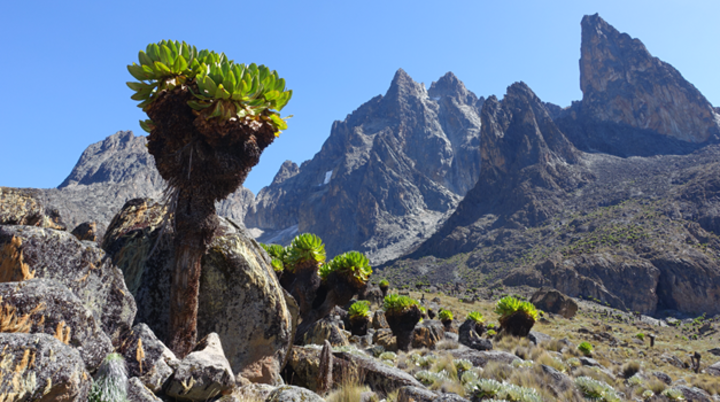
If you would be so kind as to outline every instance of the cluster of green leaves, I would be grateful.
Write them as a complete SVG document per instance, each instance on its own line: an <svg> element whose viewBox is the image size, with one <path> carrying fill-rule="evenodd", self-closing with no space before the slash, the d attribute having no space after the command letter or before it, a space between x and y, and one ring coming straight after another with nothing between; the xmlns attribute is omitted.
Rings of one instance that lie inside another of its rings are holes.
<svg viewBox="0 0 720 402"><path fill-rule="evenodd" d="M274 271L279 272L283 272L285 268L285 261L287 257L287 249L281 245L275 244L268 245L263 243L259 243L263 248L272 258L271 263Z"/></svg>
<svg viewBox="0 0 720 402"><path fill-rule="evenodd" d="M365 300L361 300L354 303L349 307L348 313L350 318L365 318L369 317L370 313L369 306L370 308L369 302Z"/></svg>
<svg viewBox="0 0 720 402"><path fill-rule="evenodd" d="M605 383L586 376L582 376L575 379L575 385L587 399L606 402L618 402L621 400L616 391L612 387Z"/></svg>
<svg viewBox="0 0 720 402"><path fill-rule="evenodd" d="M388 280L384 279L382 279L379 283L379 287L384 288L385 288L389 287L389 283Z"/></svg>
<svg viewBox="0 0 720 402"><path fill-rule="evenodd" d="M319 237L310 233L305 233L297 236L292 240L291 244L286 251L285 266L289 272L293 272L298 265L310 264L319 266L326 261L326 254L324 245Z"/></svg>
<svg viewBox="0 0 720 402"><path fill-rule="evenodd" d="M417 301L407 296L395 294L390 294L385 297L383 304L383 309L387 312L391 314L399 314L405 311L415 305L419 305Z"/></svg>
<svg viewBox="0 0 720 402"><path fill-rule="evenodd" d="M485 320L483 316L480 312L476 311L472 311L467 315L466 319L472 320L473 321L477 324L483 324Z"/></svg>
<svg viewBox="0 0 720 402"><path fill-rule="evenodd" d="M645 335L645 334L641 332L642 333L638 333L635 335L639 340L644 341Z"/></svg>
<svg viewBox="0 0 720 402"><path fill-rule="evenodd" d="M438 318L442 321L453 320L453 315L451 311L449 311L451 310L441 309L438 314Z"/></svg>
<svg viewBox="0 0 720 402"><path fill-rule="evenodd" d="M593 345L588 342L584 341L579 344L577 348L580 351L585 355L588 356L592 353L593 349Z"/></svg>
<svg viewBox="0 0 720 402"><path fill-rule="evenodd" d="M536 308L532 303L525 301L521 301L511 296L506 296L499 300L496 305L494 312L504 318L509 316L519 311L523 312L534 320L537 320L538 312Z"/></svg>
<svg viewBox="0 0 720 402"><path fill-rule="evenodd" d="M368 281L372 271L368 258L363 254L356 251L350 251L334 257L330 262L321 267L318 273L321 279L325 280L330 273L336 272L359 286L364 286Z"/></svg>
<svg viewBox="0 0 720 402"><path fill-rule="evenodd" d="M250 64L236 64L222 53L206 50L197 51L196 47L188 45L184 42L162 40L158 43L149 44L145 52L139 51L139 64L128 65L128 72L140 82L128 82L127 85L136 92L131 98L141 102L138 106L145 111L160 92L184 85L192 92L196 99L188 102L189 106L208 119L217 118L226 121L234 118L238 119L265 120L274 126L277 131L287 129L287 124L277 113L289 102L293 91L285 89L285 80L279 77L277 73L262 65ZM151 131L153 127L150 120L141 121L141 126L147 131Z"/></svg>

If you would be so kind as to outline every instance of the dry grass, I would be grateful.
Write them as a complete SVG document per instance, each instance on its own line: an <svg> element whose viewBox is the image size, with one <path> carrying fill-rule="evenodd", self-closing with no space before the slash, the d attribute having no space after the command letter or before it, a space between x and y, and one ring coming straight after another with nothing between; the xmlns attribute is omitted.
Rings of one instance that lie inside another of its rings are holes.
<svg viewBox="0 0 720 402"><path fill-rule="evenodd" d="M370 391L370 388L364 384L364 373L356 367L346 366L343 370L342 381L338 384L336 388L331 391L324 397L327 402L360 402L362 399L362 393Z"/></svg>

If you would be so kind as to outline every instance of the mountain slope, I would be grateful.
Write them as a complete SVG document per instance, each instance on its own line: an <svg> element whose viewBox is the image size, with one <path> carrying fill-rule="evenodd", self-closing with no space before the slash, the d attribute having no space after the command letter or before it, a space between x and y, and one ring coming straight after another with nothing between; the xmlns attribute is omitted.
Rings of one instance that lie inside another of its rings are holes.
<svg viewBox="0 0 720 402"><path fill-rule="evenodd" d="M315 157L299 167L291 163L284 164L271 185L260 191L254 210L249 211L245 222L248 227L257 227L267 232L259 240L286 242L297 232L312 232L324 239L329 256L353 249L366 252L375 263L397 256L433 232L439 222L443 221L478 178L480 165L479 144L480 119L478 113L483 101L470 92L452 73L446 74L428 89L412 80L403 70L398 70L386 94L374 98L363 105L341 122L334 122L329 138Z"/></svg>

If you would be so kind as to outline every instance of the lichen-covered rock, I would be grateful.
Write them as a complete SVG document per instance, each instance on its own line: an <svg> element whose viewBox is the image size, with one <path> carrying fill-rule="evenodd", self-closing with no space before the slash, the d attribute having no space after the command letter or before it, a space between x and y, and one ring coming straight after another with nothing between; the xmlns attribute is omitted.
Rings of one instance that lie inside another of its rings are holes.
<svg viewBox="0 0 720 402"><path fill-rule="evenodd" d="M379 329L373 334L373 338L372 340L374 344L381 346L385 348L385 350L396 352L398 349L397 342L395 337L390 329L386 329Z"/></svg>
<svg viewBox="0 0 720 402"><path fill-rule="evenodd" d="M61 230L66 230L66 227L61 218L57 210L47 206L44 200L45 198L41 190L20 188L0 187L0 225L19 225L36 226Z"/></svg>
<svg viewBox="0 0 720 402"><path fill-rule="evenodd" d="M459 328L458 335L458 341L462 344L472 349L479 350L479 351L490 350L493 348L492 342L488 339L481 338L481 337L475 330L475 322L467 318Z"/></svg>
<svg viewBox="0 0 720 402"><path fill-rule="evenodd" d="M98 242L98 230L96 222L84 222L73 229L71 232L77 239L83 241L87 241Z"/></svg>
<svg viewBox="0 0 720 402"><path fill-rule="evenodd" d="M349 363L360 372L364 373L364 384L369 386L372 391L386 395L391 392L405 386L409 386L422 387L422 384L409 374L395 367L391 367L372 358L346 352L336 352L334 355L334 364L342 366Z"/></svg>
<svg viewBox="0 0 720 402"><path fill-rule="evenodd" d="M268 397L277 387L268 384L256 383L234 388L231 394L222 397L216 402L236 402L259 401L265 401Z"/></svg>
<svg viewBox="0 0 720 402"><path fill-rule="evenodd" d="M425 388L418 387L412 386L407 386L399 389L397 397L397 402L431 402L435 400L438 396L437 394Z"/></svg>
<svg viewBox="0 0 720 402"><path fill-rule="evenodd" d="M303 337L303 344L306 345L310 344L323 345L326 339L328 340L332 346L348 346L349 342L348 338L343 330L340 329L336 322L333 321L331 317L327 317L314 323Z"/></svg>
<svg viewBox="0 0 720 402"><path fill-rule="evenodd" d="M413 331L411 344L412 348L423 348L434 349L436 343L445 338L445 328L443 324L436 320L424 320L424 321L416 325Z"/></svg>
<svg viewBox="0 0 720 402"><path fill-rule="evenodd" d="M456 359L468 359L474 366L481 367L485 367L486 364L491 361L509 364L516 360L521 360L516 356L508 352L492 350L488 351L478 351L464 347L458 349L450 350L450 354Z"/></svg>
<svg viewBox="0 0 720 402"><path fill-rule="evenodd" d="M135 317L136 309L135 301L125 285L122 272L115 266L105 252L94 243L78 241L71 233L51 229L27 226L0 226L0 253L9 252L19 256L14 259L3 259L0 269L0 281L7 281L36 278L42 278L55 281L66 286L82 301L84 306L91 312L115 345L118 341L122 332L129 330Z"/></svg>
<svg viewBox="0 0 720 402"><path fill-rule="evenodd" d="M202 272L200 282L197 329L199 338L215 331L220 336L225 354L235 374L251 381L278 384L282 383L279 374L286 361L287 353L293 342L293 316L294 300L280 287L267 255L257 243L248 236L244 229L228 220L223 219L219 230L202 262ZM166 339L169 317L170 275L172 271L172 234L170 229L161 237L162 207L151 200L130 200L113 220L103 241L103 246L125 274L125 278L138 303L138 321L147 323L159 339Z"/></svg>
<svg viewBox="0 0 720 402"><path fill-rule="evenodd" d="M151 390L146 387L140 379L136 377L131 377L128 382L127 393L128 400L134 402L162 402L162 400L156 396Z"/></svg>
<svg viewBox="0 0 720 402"><path fill-rule="evenodd" d="M284 385L277 388L268 396L265 402L324 402L324 399L315 393L304 388Z"/></svg>
<svg viewBox="0 0 720 402"><path fill-rule="evenodd" d="M84 305L81 300L66 287L56 282L45 279L32 279L21 282L0 283L0 309L13 317L16 323L25 322L24 328L19 328L19 332L38 333L44 333L55 337L71 347L76 348L84 362L87 371L92 372L98 367L107 354L113 352L113 346L109 337L105 334L93 315Z"/></svg>
<svg viewBox="0 0 720 402"><path fill-rule="evenodd" d="M229 363L225 357L220 339L217 334L211 333L199 342L195 350L186 356L180 363L168 385L165 394L171 397L182 400L203 401L213 398L231 389L235 384L235 378Z"/></svg>
<svg viewBox="0 0 720 402"><path fill-rule="evenodd" d="M386 319L384 311L380 310L378 310L373 313L372 322L372 326L374 329L378 329L385 328L389 329L389 326Z"/></svg>
<svg viewBox="0 0 720 402"><path fill-rule="evenodd" d="M85 371L85 365L77 350L46 334L6 333L0 333L0 349L2 353L0 357L0 400L9 401L38 401L42 402L63 401L87 401L88 395L92 382L91 376Z"/></svg>
<svg viewBox="0 0 720 402"><path fill-rule="evenodd" d="M156 393L160 392L164 384L173 373L174 369L178 367L180 361L176 358L175 354L160 341L146 324L141 323L134 326L129 332L124 335L118 350L125 359L130 377L137 377L147 388Z"/></svg>
<svg viewBox="0 0 720 402"><path fill-rule="evenodd" d="M569 297L554 289L546 287L543 287L533 294L530 300L538 309L555 314L561 315L565 318L572 318L576 313L578 309L577 303Z"/></svg>

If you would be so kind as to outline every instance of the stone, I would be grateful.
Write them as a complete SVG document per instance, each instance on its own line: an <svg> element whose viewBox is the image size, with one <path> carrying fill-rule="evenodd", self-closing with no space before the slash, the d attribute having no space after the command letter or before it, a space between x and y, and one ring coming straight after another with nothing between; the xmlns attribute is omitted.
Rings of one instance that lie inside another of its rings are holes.
<svg viewBox="0 0 720 402"><path fill-rule="evenodd" d="M1 268L0 281L16 280L29 276L22 272L31 273L31 277L51 280L64 285L72 291L92 314L115 346L119 341L121 334L130 329L136 313L135 301L125 284L123 274L103 250L94 243L78 241L71 233L46 228L25 226L0 226L0 248L4 253L13 248L18 258L4 261Z"/></svg>
<svg viewBox="0 0 720 402"><path fill-rule="evenodd" d="M26 330L16 329L16 332L44 333L55 337L67 345L77 350L84 362L86 371L94 372L106 356L113 351L113 346L109 337L105 334L92 313L88 310L80 299L65 286L53 281L45 279L33 279L24 281L0 283L0 308L11 316L15 317L16 322L27 321Z"/></svg>
<svg viewBox="0 0 720 402"><path fill-rule="evenodd" d="M433 402L438 396L437 394L423 387L405 386L398 390L397 398L397 402Z"/></svg>
<svg viewBox="0 0 720 402"><path fill-rule="evenodd" d="M717 376L720 376L720 361L718 361L711 365L707 367L706 367L705 371L709 374Z"/></svg>
<svg viewBox="0 0 720 402"><path fill-rule="evenodd" d="M696 402L713 402L713 398L703 390L699 388L682 385L677 385L672 387L679 390L683 393L685 400Z"/></svg>
<svg viewBox="0 0 720 402"><path fill-rule="evenodd" d="M323 345L326 340L329 341L332 346L347 346L350 344L345 332L340 329L336 322L335 323L331 317L326 317L313 324L305 335L304 334L303 344L306 345L310 344Z"/></svg>
<svg viewBox="0 0 720 402"><path fill-rule="evenodd" d="M181 360L179 365L167 386L164 394L181 400L200 401L205 401L231 389L235 386L235 377L229 363L225 357L219 336L212 332L199 342L194 351Z"/></svg>
<svg viewBox="0 0 720 402"><path fill-rule="evenodd" d="M502 363L510 365L516 360L522 360L513 354L503 351L497 351L493 350L487 351L479 351L467 348L460 348L449 351L454 359L468 359L475 367L484 367L490 361Z"/></svg>
<svg viewBox="0 0 720 402"><path fill-rule="evenodd" d="M162 400L155 395L152 390L146 387L144 383L140 379L136 377L131 377L128 382L127 392L128 400L134 402L162 402Z"/></svg>
<svg viewBox="0 0 720 402"><path fill-rule="evenodd" d="M459 395L451 393L445 393L438 396L440 397L435 398L433 402L469 402L469 400L465 398L459 396Z"/></svg>
<svg viewBox="0 0 720 402"><path fill-rule="evenodd" d="M280 286L267 255L242 227L227 219L221 219L220 228L203 259L200 282L197 329L199 338L215 331L220 338L227 358L235 375L254 382L281 384L280 373L293 340L293 317L297 317L297 307L294 300ZM113 220L102 243L125 274L125 279L138 304L138 322L145 322L160 340L166 339L169 319L169 278L172 271L172 234L166 231L159 242L163 210L161 206L149 200L130 200Z"/></svg>
<svg viewBox="0 0 720 402"><path fill-rule="evenodd" d="M412 348L423 348L434 349L436 343L443 339L445 334L445 328L442 323L436 320L424 320L424 321L416 325L413 331L411 344Z"/></svg>
<svg viewBox="0 0 720 402"><path fill-rule="evenodd" d="M549 366L545 365L541 365L543 376L549 380L548 383L549 387L553 390L556 398L562 395L568 390L574 388L574 383L572 379L568 376Z"/></svg>
<svg viewBox="0 0 720 402"><path fill-rule="evenodd" d="M385 395L404 386L409 386L422 387L422 384L409 374L395 367L391 367L372 358L346 352L335 352L334 357L335 365L341 365L349 363L359 371L364 374L364 384L370 387L372 391Z"/></svg>
<svg viewBox="0 0 720 402"><path fill-rule="evenodd" d="M277 387L268 384L256 383L238 387L233 389L231 394L221 397L217 402L236 402L259 401L265 401L268 397Z"/></svg>
<svg viewBox="0 0 720 402"><path fill-rule="evenodd" d="M123 337L118 351L125 359L129 376L138 378L144 386L154 393L158 393L162 390L163 386L177 368L180 362L172 351L163 344L146 324L141 323L136 325L127 333Z"/></svg>
<svg viewBox="0 0 720 402"><path fill-rule="evenodd" d="M0 359L0 398L13 401L26 400L48 402L65 400L72 401L87 401L92 382L92 378L85 369L85 364L76 349L63 343L51 335L43 334L13 333L0 333L0 349L3 353Z"/></svg>
<svg viewBox="0 0 720 402"><path fill-rule="evenodd" d="M492 342L488 339L481 338L479 334L475 330L476 325L474 321L467 318L459 328L458 333L458 341L469 348L481 351L490 350L493 348Z"/></svg>
<svg viewBox="0 0 720 402"><path fill-rule="evenodd" d="M536 308L551 313L560 315L567 319L574 317L578 309L577 303L569 297L553 288L543 287L532 295L530 302L534 304Z"/></svg>
<svg viewBox="0 0 720 402"><path fill-rule="evenodd" d="M552 337L546 334L539 332L535 331L531 331L528 335L528 340L537 346L541 344L543 342L548 342L552 340Z"/></svg>
<svg viewBox="0 0 720 402"><path fill-rule="evenodd" d="M398 349L397 344L395 337L390 329L384 329L384 328L376 331L373 335L373 343L380 346L384 347L388 351L397 352Z"/></svg>
<svg viewBox="0 0 720 402"><path fill-rule="evenodd" d="M81 241L85 241L98 242L99 239L97 235L98 231L96 222L84 222L73 229L71 232L77 239Z"/></svg>
<svg viewBox="0 0 720 402"><path fill-rule="evenodd" d="M676 356L668 353L664 353L660 356L660 360L661 360L666 363L670 364L678 368L685 369L689 368L689 365L681 360Z"/></svg>
<svg viewBox="0 0 720 402"><path fill-rule="evenodd" d="M658 371L654 371L656 372L653 372L653 376L657 378L667 385L670 385L672 382L672 378L667 374L663 372Z"/></svg>
<svg viewBox="0 0 720 402"><path fill-rule="evenodd" d="M324 402L324 400L317 394L307 389L295 386L284 385L277 388L273 391L270 394L265 400L265 402Z"/></svg>
<svg viewBox="0 0 720 402"><path fill-rule="evenodd" d="M376 310L373 314L372 321L372 327L375 329L379 329L384 328L389 329L389 326L385 317L385 315L384 311L380 310Z"/></svg>
<svg viewBox="0 0 720 402"><path fill-rule="evenodd" d="M4 187L0 186L0 225L16 225L35 226L60 230L66 230L66 227L61 218L59 212L55 209L48 206L42 190L32 189Z"/></svg>

